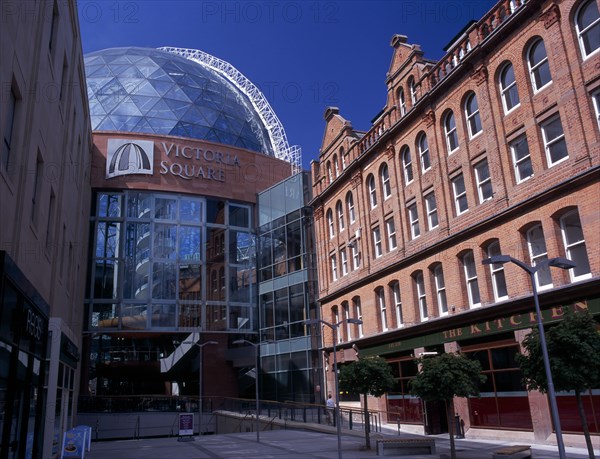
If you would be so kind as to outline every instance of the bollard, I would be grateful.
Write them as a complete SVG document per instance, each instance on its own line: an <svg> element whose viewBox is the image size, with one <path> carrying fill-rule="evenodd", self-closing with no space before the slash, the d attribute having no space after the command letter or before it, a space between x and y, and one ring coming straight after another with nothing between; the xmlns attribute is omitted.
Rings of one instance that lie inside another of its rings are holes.
<svg viewBox="0 0 600 459"><path fill-rule="evenodd" d="M460 417L457 412L455 415L455 438L459 438L460 439L464 438L464 435L462 431Z"/></svg>

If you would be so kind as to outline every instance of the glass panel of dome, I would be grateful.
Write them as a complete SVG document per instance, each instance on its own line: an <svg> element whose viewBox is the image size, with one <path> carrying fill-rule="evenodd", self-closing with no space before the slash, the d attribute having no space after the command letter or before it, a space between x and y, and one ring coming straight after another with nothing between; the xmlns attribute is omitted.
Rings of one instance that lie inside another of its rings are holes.
<svg viewBox="0 0 600 459"><path fill-rule="evenodd" d="M115 70L115 74L121 79L125 78L129 78L141 80L145 80L145 76L134 66L130 64L128 66Z"/></svg>
<svg viewBox="0 0 600 459"><path fill-rule="evenodd" d="M197 109L197 111L201 113L201 117L200 119L206 120L207 126L213 126L214 123L219 115L219 112L208 107L199 106L195 108Z"/></svg>
<svg viewBox="0 0 600 459"><path fill-rule="evenodd" d="M177 120L181 119L182 115L187 111L190 106L191 105L187 102L170 99L165 98L164 101L171 111Z"/></svg>
<svg viewBox="0 0 600 459"><path fill-rule="evenodd" d="M221 143L228 145L230 145L234 144L238 136L231 134L227 132L219 131L217 131L217 133Z"/></svg>
<svg viewBox="0 0 600 459"><path fill-rule="evenodd" d="M176 246L177 240L177 229L176 225L158 224L158 223L154 225L153 252L154 259L175 259L177 254Z"/></svg>
<svg viewBox="0 0 600 459"><path fill-rule="evenodd" d="M152 108L159 100L158 98L138 95L133 95L129 98L135 103L142 113L148 113Z"/></svg>
<svg viewBox="0 0 600 459"><path fill-rule="evenodd" d="M147 306L143 304L122 304L121 307L121 314L122 318L121 321L121 325L122 329L147 329Z"/></svg>
<svg viewBox="0 0 600 459"><path fill-rule="evenodd" d="M175 120L177 119L164 99L160 99L151 109L152 117L154 118L171 119Z"/></svg>
<svg viewBox="0 0 600 459"><path fill-rule="evenodd" d="M112 121L108 117L91 116L91 124L93 130L98 130L115 131L117 130Z"/></svg>
<svg viewBox="0 0 600 459"><path fill-rule="evenodd" d="M111 111L111 115L133 115L142 116L142 114L138 108L134 103L129 96L126 96L121 98L122 99L118 105Z"/></svg>
<svg viewBox="0 0 600 459"><path fill-rule="evenodd" d="M209 128L207 127L196 125L189 125L188 129L187 130L192 138L197 138L206 139L208 134Z"/></svg>
<svg viewBox="0 0 600 459"><path fill-rule="evenodd" d="M95 116L93 115L104 117L106 114L106 112L100 103L94 103L94 104L90 104L90 115Z"/></svg>
<svg viewBox="0 0 600 459"><path fill-rule="evenodd" d="M172 128L169 134L169 135L194 138L194 136L189 133L185 126L190 126L189 123L185 123L179 122Z"/></svg>
<svg viewBox="0 0 600 459"><path fill-rule="evenodd" d="M155 212L154 219L171 220L175 220L177 215L177 201L174 199L157 197L155 200Z"/></svg>
<svg viewBox="0 0 600 459"><path fill-rule="evenodd" d="M135 128L143 118L139 116L119 116L111 115L111 117L116 126L119 131L130 132L136 132Z"/></svg>
<svg viewBox="0 0 600 459"><path fill-rule="evenodd" d="M172 82L167 82L154 79L150 79L152 80L149 80L151 84L156 90L161 97L166 93L172 88L173 84Z"/></svg>
<svg viewBox="0 0 600 459"><path fill-rule="evenodd" d="M193 222L200 223L202 216L202 203L200 200L184 198L181 198L180 203L180 217L179 217L182 222Z"/></svg>
<svg viewBox="0 0 600 459"><path fill-rule="evenodd" d="M159 98L160 96L156 89L151 85L149 81L143 80L137 84L131 94L137 96L150 96L154 98Z"/></svg>
<svg viewBox="0 0 600 459"><path fill-rule="evenodd" d="M147 78L159 69L159 66L152 62L153 61L146 60L145 61L138 63L136 66L140 73L146 78Z"/></svg>
<svg viewBox="0 0 600 459"><path fill-rule="evenodd" d="M197 98L201 96L204 90L200 88L186 86L181 88L187 96L191 101L195 101Z"/></svg>
<svg viewBox="0 0 600 459"><path fill-rule="evenodd" d="M192 102L190 98L185 94L180 87L173 85L171 89L166 93L164 95L165 98L170 98L172 99L184 101L190 103Z"/></svg>
<svg viewBox="0 0 600 459"><path fill-rule="evenodd" d="M179 264L179 294L178 296L180 300L200 300L202 292L202 270L200 264Z"/></svg>
<svg viewBox="0 0 600 459"><path fill-rule="evenodd" d="M120 55L122 56L117 57L113 60L112 61L113 64L125 64L129 65L132 63L128 56L124 54Z"/></svg>
<svg viewBox="0 0 600 459"><path fill-rule="evenodd" d="M251 312L250 308L246 307L238 306L230 306L230 313L229 315L230 319L229 328L236 330L249 330L251 325Z"/></svg>
<svg viewBox="0 0 600 459"><path fill-rule="evenodd" d="M176 265L173 263L153 262L152 285L152 299L175 299L176 295Z"/></svg>
<svg viewBox="0 0 600 459"><path fill-rule="evenodd" d="M155 328L158 327L168 327L170 328L175 327L176 321L176 304L164 304L158 305L154 304L152 307L151 323L151 327Z"/></svg>
<svg viewBox="0 0 600 459"><path fill-rule="evenodd" d="M188 262L201 260L201 231L200 227L181 226L179 229L179 260Z"/></svg>
<svg viewBox="0 0 600 459"><path fill-rule="evenodd" d="M86 75L89 85L90 81L92 81L97 78L113 77L113 73L107 66L101 65L90 67L86 62Z"/></svg>
<svg viewBox="0 0 600 459"><path fill-rule="evenodd" d="M170 134L171 129L178 123L175 119L166 119L150 118L146 118L155 131L156 132L165 133Z"/></svg>
<svg viewBox="0 0 600 459"><path fill-rule="evenodd" d="M155 130L151 127L146 118L142 118L139 123L135 126L132 132L149 133L155 133Z"/></svg>
<svg viewBox="0 0 600 459"><path fill-rule="evenodd" d="M205 138L206 140L215 142L219 143L223 143L221 139L218 134L218 132L214 129L210 129L207 134Z"/></svg>
<svg viewBox="0 0 600 459"><path fill-rule="evenodd" d="M85 57L84 60L86 67L89 63L89 65L96 64L104 64L104 61L101 56L88 56L90 57Z"/></svg>

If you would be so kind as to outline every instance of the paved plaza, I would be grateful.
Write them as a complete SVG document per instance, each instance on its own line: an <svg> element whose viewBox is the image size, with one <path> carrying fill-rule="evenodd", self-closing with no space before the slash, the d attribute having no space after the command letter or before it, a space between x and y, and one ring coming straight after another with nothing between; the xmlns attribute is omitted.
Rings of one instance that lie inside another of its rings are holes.
<svg viewBox="0 0 600 459"><path fill-rule="evenodd" d="M177 437L130 440L93 442L91 452L85 455L85 459L251 459L305 459L309 458L338 459L337 436L333 433L298 430L274 430L261 432L259 444L254 432L196 437L194 441L178 441ZM507 442L493 442L456 439L457 459L491 459L493 450L515 443ZM372 450L365 450L363 436L343 434L342 439L342 454L344 459L359 459L376 458L375 439L372 440ZM449 444L448 435L426 437L436 439L436 455L384 456L390 458L398 457L418 459L449 458ZM557 448L543 445L532 445L534 459L558 459ZM587 459L586 449L578 448L567 448L567 459ZM401 434L399 438L423 438L412 434ZM384 434L385 438L399 437L397 433ZM595 454L600 455L598 449Z"/></svg>

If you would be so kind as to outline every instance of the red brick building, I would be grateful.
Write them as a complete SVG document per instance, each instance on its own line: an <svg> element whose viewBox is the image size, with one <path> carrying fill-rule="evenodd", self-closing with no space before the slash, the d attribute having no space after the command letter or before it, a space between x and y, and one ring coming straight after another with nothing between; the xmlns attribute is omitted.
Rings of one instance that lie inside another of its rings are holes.
<svg viewBox="0 0 600 459"><path fill-rule="evenodd" d="M600 315L600 186L599 182L600 148L600 19L597 0L530 1L502 0L480 20L471 24L460 33L439 62L428 60L419 46L396 34L392 39L393 56L386 76L387 102L367 132L357 130L332 106L325 111L326 128L319 160L312 165L321 312L323 319L334 324L349 318L363 319L363 325L339 324L338 362L353 360L358 347L360 356L381 355L391 364L398 383L395 389L377 401L389 420L430 433L447 431L444 407L430 403L426 405L408 394L407 382L418 371L413 358L424 352L462 352L480 360L488 377L481 398L455 401L468 437L497 436L510 430L510 437L555 442L546 396L524 389L514 357L527 333L536 325L529 275L513 264L484 266L483 259L502 253L533 265L551 257L568 257L578 265L570 270L543 268L536 277L544 323L560 321L563 307L588 308L594 315ZM573 395L559 393L557 398L566 444L581 443L580 427ZM600 396L596 391L585 398L589 427L595 435L600 434ZM325 345L331 348L333 336L325 330ZM331 371L327 385L333 388Z"/></svg>

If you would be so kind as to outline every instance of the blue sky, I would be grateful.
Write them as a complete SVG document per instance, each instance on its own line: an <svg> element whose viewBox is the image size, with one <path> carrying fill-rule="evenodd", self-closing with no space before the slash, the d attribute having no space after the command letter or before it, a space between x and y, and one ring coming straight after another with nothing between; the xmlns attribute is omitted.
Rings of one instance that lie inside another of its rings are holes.
<svg viewBox="0 0 600 459"><path fill-rule="evenodd" d="M386 98L385 76L390 64L392 49L389 44L393 34L408 35L408 43L420 44L427 58L438 59L443 55L443 47L472 19L479 19L497 2L489 0L440 1L436 0L395 0L373 1L351 0L332 1L302 0L293 1L265 0L222 1L188 0L91 1L79 0L78 5L84 53L112 47L125 46L159 47L164 46L199 49L228 61L262 90L284 126L291 145L301 145L303 153L303 167L308 168L311 160L318 158L324 127L323 114L327 106L338 106L341 114L358 129L367 130L373 117L383 108Z"/></svg>

